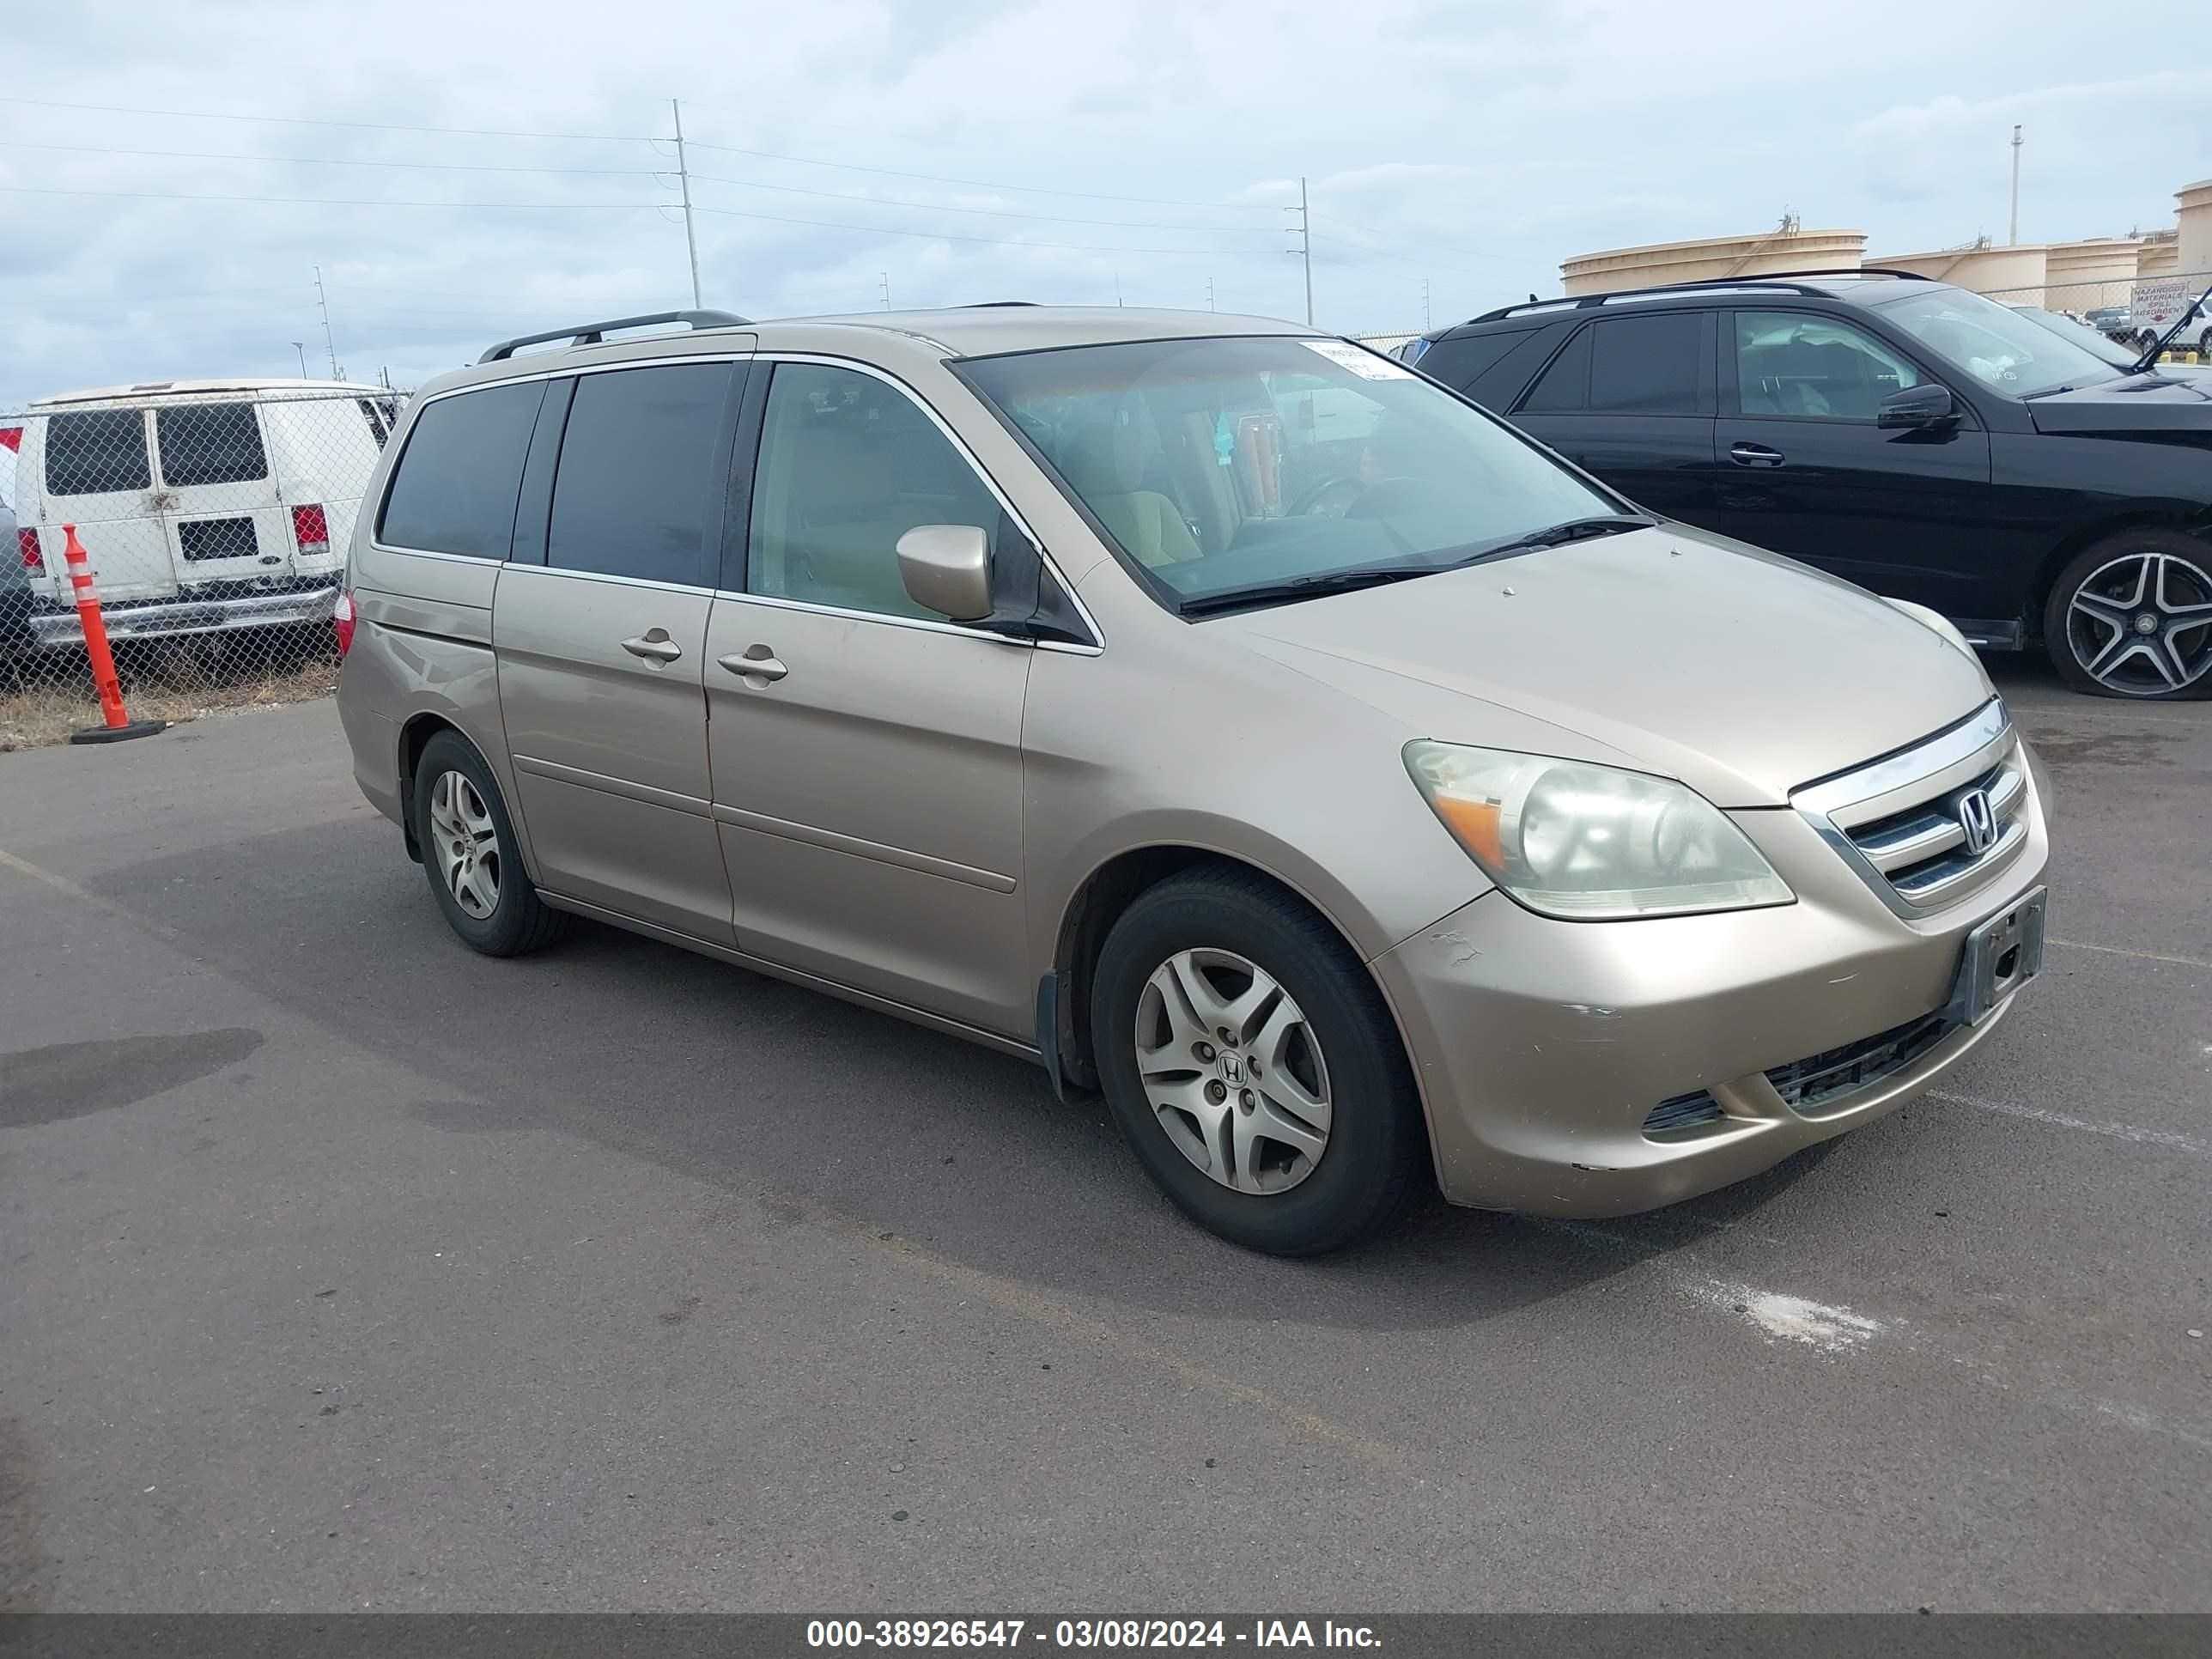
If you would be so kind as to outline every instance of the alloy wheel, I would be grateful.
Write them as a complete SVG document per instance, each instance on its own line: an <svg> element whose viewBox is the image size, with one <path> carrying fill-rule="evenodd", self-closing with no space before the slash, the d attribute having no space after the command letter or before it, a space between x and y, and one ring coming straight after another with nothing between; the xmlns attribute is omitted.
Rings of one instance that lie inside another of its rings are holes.
<svg viewBox="0 0 2212 1659"><path fill-rule="evenodd" d="M465 914L479 920L489 917L498 907L501 859L496 829L484 801L471 781L458 771L446 771L434 781L428 808L440 870L453 899Z"/></svg>
<svg viewBox="0 0 2212 1659"><path fill-rule="evenodd" d="M1204 948L1177 951L1147 976L1134 1018L1136 1057L1145 1094L1164 1134L1191 1163L1222 1186L1241 1193L1267 1194L1288 1191L1310 1176L1326 1151L1334 1110L1328 1071L1316 1033L1288 993L1259 965L1230 951Z"/></svg>
<svg viewBox="0 0 2212 1659"><path fill-rule="evenodd" d="M2110 690L2129 696L2161 696L2192 686L2212 670L2212 571L2190 559L2168 553L2148 550L2122 556L2099 568L2081 582L2069 601L2067 632L2069 647L2084 672Z"/></svg>

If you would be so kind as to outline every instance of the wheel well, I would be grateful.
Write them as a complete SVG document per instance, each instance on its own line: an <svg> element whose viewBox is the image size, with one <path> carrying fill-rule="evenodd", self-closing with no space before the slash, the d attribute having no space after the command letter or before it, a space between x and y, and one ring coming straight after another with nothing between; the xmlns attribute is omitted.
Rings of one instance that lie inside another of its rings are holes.
<svg viewBox="0 0 2212 1659"><path fill-rule="evenodd" d="M2066 565L2082 551L2112 535L2130 528L2154 527L2190 532L2193 526L2185 515L2153 510L2119 514L2074 530L2046 554L2039 567L2024 621L2026 633L2032 637L2041 635L2045 610L2053 586Z"/></svg>
<svg viewBox="0 0 2212 1659"><path fill-rule="evenodd" d="M1186 846L1163 845L1135 849L1116 855L1091 873L1072 898L1062 918L1054 955L1056 1047L1067 1081L1082 1089L1097 1090L1098 1080L1090 1027L1090 1006L1093 971L1112 925L1140 894L1170 878L1201 868L1237 871L1263 880L1287 902L1318 917L1358 957L1357 949L1334 921L1294 889L1260 866L1224 854Z"/></svg>
<svg viewBox="0 0 2212 1659"><path fill-rule="evenodd" d="M404 843L410 857L419 863L423 856L416 836L412 803L414 778L422 755L428 742L440 732L450 731L459 736L459 728L439 715L425 714L413 716L403 726L400 735L398 777Z"/></svg>

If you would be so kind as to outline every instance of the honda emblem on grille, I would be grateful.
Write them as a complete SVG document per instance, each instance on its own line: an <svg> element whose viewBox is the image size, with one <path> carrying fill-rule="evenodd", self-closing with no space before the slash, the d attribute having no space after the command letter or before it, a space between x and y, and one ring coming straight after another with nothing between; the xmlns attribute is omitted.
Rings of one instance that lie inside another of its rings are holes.
<svg viewBox="0 0 2212 1659"><path fill-rule="evenodd" d="M1977 855L1986 853L1997 840L1997 829L1988 794L1984 789L1976 787L1966 791L1959 797L1956 809L1967 850Z"/></svg>

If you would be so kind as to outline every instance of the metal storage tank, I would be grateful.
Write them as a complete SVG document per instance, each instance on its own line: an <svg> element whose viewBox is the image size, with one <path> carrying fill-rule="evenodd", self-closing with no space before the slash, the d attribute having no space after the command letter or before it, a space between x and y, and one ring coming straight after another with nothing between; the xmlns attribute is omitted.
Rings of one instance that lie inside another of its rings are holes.
<svg viewBox="0 0 2212 1659"><path fill-rule="evenodd" d="M1861 263L1866 233L1852 229L1802 230L1791 221L1779 228L1748 234L1675 241L1596 252L1570 258L1560 265L1564 294L1577 296L1679 282L1744 276L1805 269L1856 268Z"/></svg>
<svg viewBox="0 0 2212 1659"><path fill-rule="evenodd" d="M1868 258L1865 264L1909 270L1977 292L2002 295L2025 302L2038 302L2047 281L2047 248L2043 245L1972 245L1964 247Z"/></svg>

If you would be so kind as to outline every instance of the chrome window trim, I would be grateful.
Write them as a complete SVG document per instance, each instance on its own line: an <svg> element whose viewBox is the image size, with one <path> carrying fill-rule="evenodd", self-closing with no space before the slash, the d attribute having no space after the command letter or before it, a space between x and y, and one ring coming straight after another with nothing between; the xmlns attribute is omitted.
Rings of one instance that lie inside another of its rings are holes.
<svg viewBox="0 0 2212 1659"><path fill-rule="evenodd" d="M1927 802L1990 769L2019 751L2017 734L2001 698L1992 698L1966 720L1907 750L1790 792L1790 805L1828 847L1901 919L1923 920L1936 913L1954 895L1975 890L2001 872L2027 844L2026 824L2016 818L1978 863L1930 888L1920 901L1907 897L1850 836L1849 829ZM2024 776L2007 796L2023 806L2033 799Z"/></svg>
<svg viewBox="0 0 2212 1659"><path fill-rule="evenodd" d="M1069 580L1048 547L965 441L915 388L890 372L865 360L817 352L763 350L753 354L755 362L806 363L854 370L876 379L900 392L914 404L948 441L1037 552L1043 569L1057 582L1092 636L1090 644L1038 641L1036 647L1086 655L1102 654L1105 646L1103 633L1073 582ZM950 623L939 624L787 599L781 595L754 594L748 592L729 597L777 601L797 607L858 618L943 628L972 635L976 630Z"/></svg>

